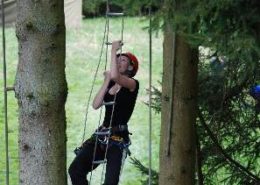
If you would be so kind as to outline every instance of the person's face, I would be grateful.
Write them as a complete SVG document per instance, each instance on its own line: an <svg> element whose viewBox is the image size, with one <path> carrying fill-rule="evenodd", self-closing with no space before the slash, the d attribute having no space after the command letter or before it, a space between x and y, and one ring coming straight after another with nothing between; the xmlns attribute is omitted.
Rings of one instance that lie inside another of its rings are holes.
<svg viewBox="0 0 260 185"><path fill-rule="evenodd" d="M123 74L128 68L129 64L129 59L125 56L122 55L118 57L117 60L118 67L118 71Z"/></svg>

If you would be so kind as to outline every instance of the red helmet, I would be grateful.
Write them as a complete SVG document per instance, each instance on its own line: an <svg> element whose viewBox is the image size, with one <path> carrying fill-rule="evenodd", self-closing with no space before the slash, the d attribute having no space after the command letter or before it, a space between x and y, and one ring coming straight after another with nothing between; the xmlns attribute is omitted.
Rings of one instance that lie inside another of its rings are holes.
<svg viewBox="0 0 260 185"><path fill-rule="evenodd" d="M135 76L138 70L139 65L138 58L137 60L136 56L129 52L125 52L127 53L123 53L121 54L127 56L130 60L130 62L133 67L133 68L132 72L131 77Z"/></svg>

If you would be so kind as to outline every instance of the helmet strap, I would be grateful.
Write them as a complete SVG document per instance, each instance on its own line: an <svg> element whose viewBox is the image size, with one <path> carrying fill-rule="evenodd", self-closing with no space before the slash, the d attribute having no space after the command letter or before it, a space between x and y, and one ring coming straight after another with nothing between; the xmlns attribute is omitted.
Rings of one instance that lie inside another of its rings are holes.
<svg viewBox="0 0 260 185"><path fill-rule="evenodd" d="M133 70L133 66L131 65L129 65L127 69L128 71L132 71Z"/></svg>

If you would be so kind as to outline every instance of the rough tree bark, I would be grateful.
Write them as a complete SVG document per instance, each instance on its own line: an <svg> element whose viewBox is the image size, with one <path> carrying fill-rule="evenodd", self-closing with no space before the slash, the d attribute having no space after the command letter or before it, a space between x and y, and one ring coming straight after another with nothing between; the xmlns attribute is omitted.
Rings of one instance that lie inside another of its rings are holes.
<svg viewBox="0 0 260 185"><path fill-rule="evenodd" d="M64 11L64 5L62 0L18 0L17 3L18 12L16 28L16 32L19 44L19 60L16 78L15 91L19 106L19 137L20 185L67 185L66 170L66 135L65 131L66 127L65 110L65 103L67 95L67 85L65 75L65 34Z"/></svg>
<svg viewBox="0 0 260 185"><path fill-rule="evenodd" d="M198 60L197 49L192 49L186 41L180 36L174 33L171 22L167 22L166 25L164 34L163 57L164 61L163 68L162 101L162 123L161 130L160 153L160 162L159 185L192 185L196 182L194 180L195 164L195 150L196 146L195 141L196 102L197 90L197 66Z"/></svg>

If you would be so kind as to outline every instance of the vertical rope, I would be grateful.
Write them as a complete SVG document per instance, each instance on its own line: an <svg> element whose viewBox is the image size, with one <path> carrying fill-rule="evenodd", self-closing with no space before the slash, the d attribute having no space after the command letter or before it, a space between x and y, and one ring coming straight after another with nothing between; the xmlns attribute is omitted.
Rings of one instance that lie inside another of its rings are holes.
<svg viewBox="0 0 260 185"><path fill-rule="evenodd" d="M3 70L4 88L4 115L5 133L5 142L6 160L6 185L9 185L9 155L8 138L8 122L7 97L7 85L6 81L7 77L6 70L6 46L5 29L5 19L4 4L4 0L1 1L2 17L2 37L3 55Z"/></svg>
<svg viewBox="0 0 260 185"><path fill-rule="evenodd" d="M85 137L86 129L86 125L88 117L88 113L90 104L91 97L93 92L94 86L97 76L98 70L99 70L99 66L100 66L103 53L103 52L105 41L107 30L107 26L108 22L106 20L105 29L102 42L101 51L99 58L98 64L96 69L95 74L93 79L91 88L87 103L86 113L84 123L84 129L82 139L82 144L83 144Z"/></svg>
<svg viewBox="0 0 260 185"><path fill-rule="evenodd" d="M108 55L109 32L110 27L109 26L109 18L108 14L110 10L109 5L109 0L107 0L106 5L106 22L104 34L102 48L103 48L105 42L106 44L106 48L105 63L105 67L104 65L105 71L107 67ZM92 180L92 176L93 172L94 164L96 153L98 141L98 135L96 135L95 140L95 144L94 148L93 155L92 163L90 176L89 183L91 185ZM101 106L101 110L99 116L99 121L98 128L100 127L101 123L102 108ZM102 183L102 179L104 168L102 171L101 179L101 183ZM101 61L101 58L100 59Z"/></svg>
<svg viewBox="0 0 260 185"><path fill-rule="evenodd" d="M112 128L112 123L115 107L115 103L114 103L112 108L112 112L110 120L109 128ZM107 142L105 151L104 160L106 160L109 144L109 139L111 135L111 131L108 136L108 142ZM124 17L122 18L121 35L121 42L123 43L124 26ZM100 180L101 185L102 185L102 183L104 176L105 167L105 163L103 163L103 165L101 177L101 182ZM109 10L109 0L107 0L107 14ZM113 102L116 102L117 93L116 95L115 93ZM122 47L121 45L120 54L121 56L122 51ZM120 170L120 174L121 176L121 172ZM120 164L122 165L124 164ZM122 166L121 167L122 170ZM119 177L120 179L120 176Z"/></svg>
<svg viewBox="0 0 260 185"><path fill-rule="evenodd" d="M92 164L91 169L90 176L89 185L91 185L92 177L94 166L94 164L96 153L98 141L98 137L96 134L95 140L95 144L93 152ZM103 107L102 109L102 106L100 112L99 117L98 128L99 128L101 124L101 119Z"/></svg>
<svg viewBox="0 0 260 185"><path fill-rule="evenodd" d="M109 38L109 28L110 30L109 23L109 18L107 14L107 12L108 14L110 10L109 5L109 4L108 0L107 0L106 9L106 26L107 24L106 28L107 32L106 37L106 44L107 42L106 47L106 57L105 61L106 59L105 66L105 71L107 67L108 55L108 48L109 44L108 46Z"/></svg>
<svg viewBox="0 0 260 185"><path fill-rule="evenodd" d="M152 98L151 92L152 80L152 36L151 19L151 6L149 9L149 185L151 185L152 181L152 147L152 112L151 108Z"/></svg>
<svg viewBox="0 0 260 185"><path fill-rule="evenodd" d="M113 114L114 116L115 102L113 105L112 112L110 120L109 128L113 127L112 126ZM104 160L106 160L108 149L109 143L109 139L111 135L111 131L110 134L108 136L108 141L106 145L105 155L104 156ZM103 185L102 184L104 173L105 165L103 162L103 165L101 177L101 184L99 185ZM116 100L117 94L116 95L115 93L113 102L117 101Z"/></svg>
<svg viewBox="0 0 260 185"><path fill-rule="evenodd" d="M171 132L173 124L173 118L174 98L174 87L175 83L176 67L176 33L174 33L173 38L173 46L174 44L173 53L173 72L171 80L172 88L171 87L170 101L171 105L170 106L170 120L168 124L167 143L166 152L166 156L168 156L170 155L171 143Z"/></svg>
<svg viewBox="0 0 260 185"><path fill-rule="evenodd" d="M121 26L122 24L121 29L121 41L123 44L124 36L123 38L124 34L124 16L122 17L122 21ZM122 47L121 46L121 48L122 48ZM121 50L121 52L122 52L122 51Z"/></svg>
<svg viewBox="0 0 260 185"><path fill-rule="evenodd" d="M110 10L109 5L109 0L107 0L106 8L106 23L104 35L103 39L102 50L103 52L104 40L106 40L106 45L107 43L106 49L105 66L105 70L106 70L108 58L109 33L109 18L108 14ZM91 184L92 178L92 173L94 165L95 158L98 141L98 135L96 135L95 141L95 145L93 153L92 167L89 184ZM109 139L111 134L111 131L108 136L108 142L107 142L105 151L104 160L106 160L109 143ZM112 122L115 106L115 104L113 104L112 112L110 120L109 128L113 127L112 126ZM122 22L121 37L121 41L123 42L124 24L124 18L122 18ZM101 179L100 183L102 184L104 174L105 164L103 163L102 173L101 175ZM99 128L101 120L101 119L102 110L100 113L100 116L98 128ZM116 100L117 94L115 94L114 99L114 103ZM84 134L85 136L85 132L86 122L85 124L84 130ZM101 60L102 53L101 51L100 59ZM120 55L122 52L122 46L121 48ZM97 70L95 76L94 80L96 78ZM91 91L91 93L93 89L93 85ZM99 60L99 62L98 67L100 63L100 61ZM94 83L93 84L94 86ZM89 98L90 100L90 97Z"/></svg>

